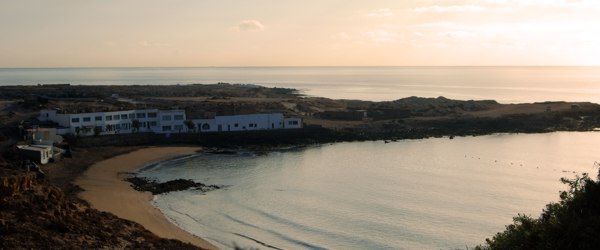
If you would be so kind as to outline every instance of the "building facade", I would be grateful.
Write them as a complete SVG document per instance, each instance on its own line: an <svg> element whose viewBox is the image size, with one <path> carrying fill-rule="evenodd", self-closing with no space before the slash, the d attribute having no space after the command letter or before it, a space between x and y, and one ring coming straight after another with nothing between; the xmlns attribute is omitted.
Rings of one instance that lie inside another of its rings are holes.
<svg viewBox="0 0 600 250"><path fill-rule="evenodd" d="M41 110L38 120L43 121L51 121L57 123L60 127L56 128L57 134L63 135L70 134L82 136L116 134L125 134L137 132L170 133L177 133L188 132L187 120L185 111L181 110L169 110L146 109L142 110L134 110L105 112L70 114L62 114L57 112L57 110ZM293 129L302 128L302 122L301 118L285 118L282 113L272 113L270 114L258 114L223 116L216 116L212 119L196 119L189 121L194 124L195 130L190 132L217 132L238 131L284 129Z"/></svg>
<svg viewBox="0 0 600 250"><path fill-rule="evenodd" d="M42 110L37 120L55 122L61 127L57 128L57 133L62 135L66 134L83 135L81 136L91 135L124 134L136 132L173 133L187 132L187 128L184 124L186 117L184 110L170 110L144 109L142 110L133 110L89 113L67 114L58 113L57 110Z"/></svg>
<svg viewBox="0 0 600 250"><path fill-rule="evenodd" d="M221 116L216 116L212 119L196 119L192 120L194 123L198 132L216 132L239 131L264 130L281 129L289 129L302 128L302 123L300 118L284 118L283 113L273 113L269 114L255 114L243 115Z"/></svg>

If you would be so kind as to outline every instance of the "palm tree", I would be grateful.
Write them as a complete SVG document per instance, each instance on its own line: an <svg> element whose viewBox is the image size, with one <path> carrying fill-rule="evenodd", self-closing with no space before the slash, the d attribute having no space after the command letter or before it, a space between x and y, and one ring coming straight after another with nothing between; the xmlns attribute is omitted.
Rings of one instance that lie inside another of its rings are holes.
<svg viewBox="0 0 600 250"><path fill-rule="evenodd" d="M184 123L187 127L189 132L190 131L196 132L196 126L194 122L190 120L186 120L185 122L184 120Z"/></svg>
<svg viewBox="0 0 600 250"><path fill-rule="evenodd" d="M132 123L133 132L139 132L140 125L141 125L139 121L140 120L135 119L137 120L133 120Z"/></svg>
<svg viewBox="0 0 600 250"><path fill-rule="evenodd" d="M94 128L94 135L97 136L102 132L102 128L98 126L97 126L95 127Z"/></svg>

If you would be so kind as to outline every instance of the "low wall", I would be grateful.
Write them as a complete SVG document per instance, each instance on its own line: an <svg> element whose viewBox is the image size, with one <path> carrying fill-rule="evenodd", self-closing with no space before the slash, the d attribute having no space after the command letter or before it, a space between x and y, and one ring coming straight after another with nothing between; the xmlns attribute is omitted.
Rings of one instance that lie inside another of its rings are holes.
<svg viewBox="0 0 600 250"><path fill-rule="evenodd" d="M341 140L336 132L327 129L319 128L304 128L302 129L291 129L273 130L251 131L227 132L194 133L159 134L149 133L141 133L114 135L108 135L74 138L69 141L76 147L119 146L161 145L185 144L221 147L254 145L263 146L294 145L320 143Z"/></svg>

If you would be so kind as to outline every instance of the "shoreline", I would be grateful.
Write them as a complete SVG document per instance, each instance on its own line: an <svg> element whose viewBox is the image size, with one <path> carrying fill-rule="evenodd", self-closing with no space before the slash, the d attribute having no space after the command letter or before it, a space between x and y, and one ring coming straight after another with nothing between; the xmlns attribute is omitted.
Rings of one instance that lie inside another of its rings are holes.
<svg viewBox="0 0 600 250"><path fill-rule="evenodd" d="M147 164L197 152L200 147L148 147L101 161L97 162L75 180L75 184L84 189L78 196L89 203L92 208L111 213L119 217L136 222L159 237L164 238L175 239L192 244L204 249L216 249L218 248L207 241L184 230L174 224L157 208L151 205L153 195L149 192L142 192L134 190L129 183L123 180L123 172L133 172Z"/></svg>

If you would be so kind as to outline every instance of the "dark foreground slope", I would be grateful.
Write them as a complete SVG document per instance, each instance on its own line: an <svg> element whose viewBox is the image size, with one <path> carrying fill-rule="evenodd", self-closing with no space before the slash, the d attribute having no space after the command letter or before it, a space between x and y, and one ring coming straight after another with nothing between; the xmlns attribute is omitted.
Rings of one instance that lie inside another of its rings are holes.
<svg viewBox="0 0 600 250"><path fill-rule="evenodd" d="M514 218L514 224L508 225L505 231L497 234L491 239L486 239L486 244L476 248L481 249L597 249L600 245L600 180L595 181L585 175L572 180L561 180L570 186L569 190L561 192L560 196L561 200L557 203L551 203L547 205L543 213L536 219L522 214Z"/></svg>
<svg viewBox="0 0 600 250"><path fill-rule="evenodd" d="M196 249L195 246L174 240L164 239L158 237L138 224L92 208L83 202L69 197L59 188L37 178L35 173L15 171L0 158L0 249L13 249L32 248L36 249L75 248L139 248L146 249L150 248L171 249Z"/></svg>

